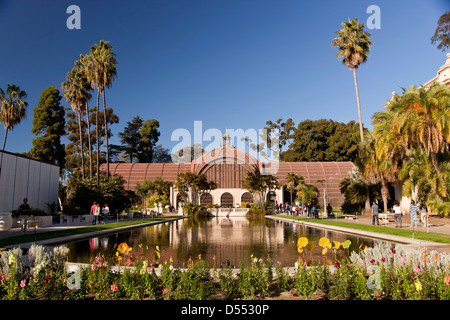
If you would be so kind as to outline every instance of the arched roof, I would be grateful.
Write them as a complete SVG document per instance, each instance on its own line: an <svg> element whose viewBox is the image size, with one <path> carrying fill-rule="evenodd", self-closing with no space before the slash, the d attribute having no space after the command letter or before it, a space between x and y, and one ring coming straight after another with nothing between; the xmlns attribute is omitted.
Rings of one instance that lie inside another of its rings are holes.
<svg viewBox="0 0 450 320"><path fill-rule="evenodd" d="M261 170L262 168L262 162L253 156L246 152L233 147L229 145L224 143L224 145L211 151L205 153L201 156L196 159L192 161L190 171L197 173L201 173L205 172L207 168L215 164L237 164L246 166L248 170L253 170L257 168Z"/></svg>

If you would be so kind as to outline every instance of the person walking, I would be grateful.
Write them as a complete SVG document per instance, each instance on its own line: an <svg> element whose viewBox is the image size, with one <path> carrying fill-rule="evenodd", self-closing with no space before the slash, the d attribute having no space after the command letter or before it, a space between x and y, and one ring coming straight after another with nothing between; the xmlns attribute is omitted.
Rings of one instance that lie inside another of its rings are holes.
<svg viewBox="0 0 450 320"><path fill-rule="evenodd" d="M90 211L90 215L92 215L92 223L93 225L97 224L97 220L98 216L97 211L98 206L97 202L94 201L92 206L91 207Z"/></svg>
<svg viewBox="0 0 450 320"><path fill-rule="evenodd" d="M410 209L409 207L410 211L411 222L411 226L412 228L414 223L417 228L418 224L418 221L417 214L419 210L419 207L416 205L414 200L411 200Z"/></svg>
<svg viewBox="0 0 450 320"><path fill-rule="evenodd" d="M109 213L109 208L107 204L105 203L102 209L103 219L104 219L103 223L106 224L108 219Z"/></svg>
<svg viewBox="0 0 450 320"><path fill-rule="evenodd" d="M379 208L376 202L377 201L374 201L372 207L373 214L372 219L372 225L374 225L376 220L377 225L379 225L379 219L378 214Z"/></svg>
<svg viewBox="0 0 450 320"><path fill-rule="evenodd" d="M420 206L421 216L420 215L422 224L423 222L424 227L428 227L428 219L427 206L422 202Z"/></svg>
<svg viewBox="0 0 450 320"><path fill-rule="evenodd" d="M402 213L401 208L398 201L396 200L395 199L393 207L394 215L394 219L396 224L395 228L402 227Z"/></svg>

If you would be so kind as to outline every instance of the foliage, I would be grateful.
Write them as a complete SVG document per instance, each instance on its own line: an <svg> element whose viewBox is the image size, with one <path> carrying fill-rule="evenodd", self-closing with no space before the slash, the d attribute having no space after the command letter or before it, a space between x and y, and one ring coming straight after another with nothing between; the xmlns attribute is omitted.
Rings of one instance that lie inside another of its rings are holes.
<svg viewBox="0 0 450 320"><path fill-rule="evenodd" d="M75 207L79 207L89 212L90 207L95 200L97 202L102 205L107 202L111 213L120 212L131 206L132 193L124 188L122 179L117 176L107 178L102 176L102 178L98 186L94 180L86 179L79 181L71 181L70 188L71 189L69 197L70 204Z"/></svg>
<svg viewBox="0 0 450 320"><path fill-rule="evenodd" d="M125 242L116 246L123 254L128 253L127 260L131 259L133 265L129 267L121 266L114 271L110 261L102 256L93 257L89 265L80 269L80 288L71 289L67 287L68 274L65 268L68 252L65 247L57 247L51 253L42 246L34 245L29 249L29 267L22 263L22 250L17 248L1 252L0 261L0 300L38 300L89 299L112 300L123 299L194 300L217 299L220 295L226 299L260 299L275 297L284 292L290 292L292 297L304 299L359 300L387 299L391 300L450 299L450 255L434 251L408 249L404 247L381 244L352 253L349 259L342 259L336 262L334 266L324 265L297 266L292 274L278 262L274 269L270 259L265 260L252 256L251 264L247 267L240 263L240 269L235 271L231 268L211 269L208 263L200 258L195 263L190 259L186 268L180 269L173 267L171 259L157 267L148 265L147 260L130 255L131 249ZM331 248L336 249L336 242ZM305 244L304 238L301 243Z"/></svg>
<svg viewBox="0 0 450 320"><path fill-rule="evenodd" d="M155 162L158 156L157 152L159 149L155 146L159 139L160 133L158 130L160 122L155 119L145 120L136 115L131 121L128 121L123 131L119 133L120 140L121 144L118 148L122 153L127 162Z"/></svg>
<svg viewBox="0 0 450 320"><path fill-rule="evenodd" d="M6 94L0 87L0 112L1 116L0 121L3 125L5 129L5 134L2 149L4 152L6 143L8 131L13 130L15 126L19 124L26 114L26 109L29 103L24 100L27 98L27 94L25 91L21 90L19 86L15 85L8 85L6 90Z"/></svg>
<svg viewBox="0 0 450 320"><path fill-rule="evenodd" d="M274 176L270 175L261 174L260 169L256 169L252 172L248 172L248 175L244 179L243 183L243 187L249 191L252 195L255 205L260 209L265 209L267 197L268 192L279 188L279 182Z"/></svg>
<svg viewBox="0 0 450 320"><path fill-rule="evenodd" d="M282 153L282 157L283 161L290 161L294 162L301 161L354 161L358 155L357 144L359 140L357 136L358 130L358 126L352 121L346 124L331 120L323 119L318 120L305 120L299 123L292 135L292 142L289 146L288 150Z"/></svg>
<svg viewBox="0 0 450 320"><path fill-rule="evenodd" d="M174 186L184 203L186 204L190 203L196 205L200 204L200 200L202 195L208 193L212 190L217 189L217 184L213 181L208 181L204 174L198 174L188 171L178 173L176 181Z"/></svg>
<svg viewBox="0 0 450 320"><path fill-rule="evenodd" d="M188 203L183 206L183 213L188 216L194 218L202 218L207 217L209 216L209 212L203 206L196 204Z"/></svg>
<svg viewBox="0 0 450 320"><path fill-rule="evenodd" d="M33 127L31 132L36 135L42 135L32 140L33 147L28 154L31 158L56 164L58 164L61 169L63 169L65 164L65 151L64 146L61 142L61 137L65 135L65 113L64 108L60 105L60 101L62 98L58 89L51 86L43 90L37 106L33 111L34 118L32 121Z"/></svg>
<svg viewBox="0 0 450 320"><path fill-rule="evenodd" d="M450 11L448 11L442 15L439 19L437 23L438 25L432 38L431 37L431 42L434 46L438 42L437 49L444 51L450 49L450 35L449 31L450 27Z"/></svg>

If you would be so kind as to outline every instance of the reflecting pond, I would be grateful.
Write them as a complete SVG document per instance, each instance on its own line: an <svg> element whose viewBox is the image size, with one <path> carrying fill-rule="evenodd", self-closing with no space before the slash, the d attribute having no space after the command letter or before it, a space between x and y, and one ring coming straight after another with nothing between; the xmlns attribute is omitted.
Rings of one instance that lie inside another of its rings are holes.
<svg viewBox="0 0 450 320"><path fill-rule="evenodd" d="M220 217L201 220L184 219L130 230L126 232L117 233L66 244L70 250L69 261L74 262L87 263L98 254L102 254L108 257L113 257L116 252L117 245L124 242L130 246L135 259L145 257L151 263L157 245L161 251L160 262L168 261L172 258L174 267L186 266L190 258L194 261L198 261L200 255L212 266L216 262L217 266L229 264L238 267L241 260L246 266L251 264L251 255L264 260L270 258L275 265L278 261L284 266L293 266L299 257L304 261L319 263L334 263L334 253L329 249L326 255L322 255L322 248L318 245L320 237L325 237L333 241L345 242L348 238L351 242L350 250L339 250L338 258L345 257L349 252L358 251L361 244L372 248L379 240L305 226L295 223L278 221L270 219L256 220L248 220L244 217L227 219ZM315 248L311 250L305 249L303 253L297 252L297 240L301 237L307 237L309 241L315 244Z"/></svg>

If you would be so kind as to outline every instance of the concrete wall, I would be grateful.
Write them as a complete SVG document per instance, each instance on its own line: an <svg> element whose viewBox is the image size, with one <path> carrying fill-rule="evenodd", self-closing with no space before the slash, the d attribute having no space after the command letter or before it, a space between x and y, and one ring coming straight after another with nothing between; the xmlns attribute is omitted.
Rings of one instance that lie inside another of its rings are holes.
<svg viewBox="0 0 450 320"><path fill-rule="evenodd" d="M23 202L23 198L28 198L28 202L31 207L40 209L47 211L46 203L58 202L59 176L59 167L55 165L49 164L10 153L4 152L2 157L2 152L0 150L1 164L0 189L0 212L5 213L18 208Z"/></svg>

